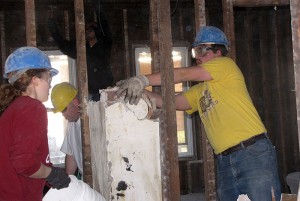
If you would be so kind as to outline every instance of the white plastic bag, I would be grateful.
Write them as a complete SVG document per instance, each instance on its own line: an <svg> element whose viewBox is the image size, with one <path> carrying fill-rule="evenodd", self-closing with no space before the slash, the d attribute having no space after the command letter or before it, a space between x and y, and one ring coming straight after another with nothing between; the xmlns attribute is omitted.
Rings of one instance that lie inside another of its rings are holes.
<svg viewBox="0 0 300 201"><path fill-rule="evenodd" d="M238 201L251 201L248 197L247 195L243 194L241 196L240 194L237 200Z"/></svg>
<svg viewBox="0 0 300 201"><path fill-rule="evenodd" d="M43 198L43 201L105 201L105 200L102 195L95 190L93 189L87 184L82 181L77 179L74 175L70 175L71 181L69 185L69 187L65 188L59 190L51 188Z"/></svg>

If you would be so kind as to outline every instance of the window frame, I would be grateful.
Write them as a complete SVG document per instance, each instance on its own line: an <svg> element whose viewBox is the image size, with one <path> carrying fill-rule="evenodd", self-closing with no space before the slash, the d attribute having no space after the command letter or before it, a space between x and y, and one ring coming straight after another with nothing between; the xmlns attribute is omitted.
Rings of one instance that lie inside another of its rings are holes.
<svg viewBox="0 0 300 201"><path fill-rule="evenodd" d="M53 113L52 109L53 107L50 98L50 96L53 86L61 82L71 82L71 73L70 58L66 55L65 55L59 50L44 50L46 51L42 51L49 57L52 67L60 71L59 72L58 76L60 77L59 79L57 76L53 77L50 91L48 101L44 103L45 107L47 108L48 124L48 140L50 156L50 160L51 162L54 166L63 167L65 166L65 155L64 153L60 151L61 146L64 140L65 135L67 127L67 120L63 117L61 113ZM52 58L52 56L60 56L67 61L67 72L62 73L53 63L54 62ZM61 125L57 122L62 122L62 125ZM61 129L56 129L59 128Z"/></svg>
<svg viewBox="0 0 300 201"><path fill-rule="evenodd" d="M182 143L187 145L187 152L179 152L178 150L178 155L180 158L184 158L193 157L194 155L194 141L193 128L193 124L192 115L188 114L184 111L184 123L186 138L186 143ZM172 51L175 51L180 52L181 58L181 67L186 67L190 66L189 52L189 48L186 46L173 46ZM135 71L136 75L140 74L139 54L144 52L149 54L151 55L150 49L149 46L137 46L133 48L134 50L134 55ZM182 83L182 90L185 91L189 89L190 88L190 84L191 83L187 82L186 83ZM178 144L178 148L179 150L179 146L182 144ZM151 66L151 59L150 61L149 60Z"/></svg>

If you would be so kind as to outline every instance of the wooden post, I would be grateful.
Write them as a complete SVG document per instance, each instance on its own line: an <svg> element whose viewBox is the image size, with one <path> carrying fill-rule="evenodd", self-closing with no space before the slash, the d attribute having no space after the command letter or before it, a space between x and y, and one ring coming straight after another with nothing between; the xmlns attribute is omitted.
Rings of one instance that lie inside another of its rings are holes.
<svg viewBox="0 0 300 201"><path fill-rule="evenodd" d="M131 76L130 71L129 53L128 36L128 24L127 9L123 9L123 22L124 38L124 42L125 58L125 72L126 78L129 78Z"/></svg>
<svg viewBox="0 0 300 201"><path fill-rule="evenodd" d="M37 47L36 46L36 31L35 14L35 5L34 0L25 0L25 9L26 27L26 36L27 46Z"/></svg>
<svg viewBox="0 0 300 201"><path fill-rule="evenodd" d="M234 60L235 62L236 58L236 54L235 41L234 24L234 20L233 5L232 0L223 0L223 20L224 32L226 35L229 41L229 51L228 56Z"/></svg>
<svg viewBox="0 0 300 201"><path fill-rule="evenodd" d="M66 40L70 40L70 32L69 34L70 27L69 18L69 14L68 10L64 10L64 23L65 21L64 25L65 35Z"/></svg>
<svg viewBox="0 0 300 201"><path fill-rule="evenodd" d="M176 114L174 100L175 95L174 84L172 53L172 39L171 30L170 7L170 2L163 0L150 0L150 27L152 62L152 69L156 71L160 70L162 79L161 90L163 101L162 110L160 118L161 153L162 181L162 186L163 192L162 191L163 201L180 201L180 186L179 177L177 137Z"/></svg>
<svg viewBox="0 0 300 201"><path fill-rule="evenodd" d="M200 125L202 125L201 134L202 150L202 154L204 169L205 191L205 200L210 201L215 201L216 199L215 171L214 164L214 155L213 150L209 143L207 139L206 134L203 128L203 124ZM195 7L195 18L196 28L197 32L198 32L201 26L205 26L206 24L205 0L196 0L194 1Z"/></svg>
<svg viewBox="0 0 300 201"><path fill-rule="evenodd" d="M76 40L77 53L77 57L76 61L78 70L78 84L79 94L81 102L81 107L82 107L80 119L81 119L82 145L83 143L83 180L87 183L93 188L93 183L91 163L91 150L90 146L89 123L89 119L87 115L88 90L87 79L87 73L86 50L85 28L84 7L83 0L74 0L75 16Z"/></svg>
<svg viewBox="0 0 300 201"><path fill-rule="evenodd" d="M205 4L205 0L194 0L195 8L195 22L196 32L198 32L201 26L206 26L206 19Z"/></svg>
<svg viewBox="0 0 300 201"><path fill-rule="evenodd" d="M300 5L299 0L290 0L291 21L292 32L293 50L294 69L295 75L295 91L296 95L297 115L298 135L299 145L300 147L300 30Z"/></svg>

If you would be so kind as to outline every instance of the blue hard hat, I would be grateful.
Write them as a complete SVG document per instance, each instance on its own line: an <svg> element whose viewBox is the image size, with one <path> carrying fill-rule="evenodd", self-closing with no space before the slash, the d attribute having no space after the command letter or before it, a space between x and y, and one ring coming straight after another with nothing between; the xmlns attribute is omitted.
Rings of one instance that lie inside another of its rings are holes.
<svg viewBox="0 0 300 201"><path fill-rule="evenodd" d="M192 47L194 47L198 46L202 44L219 44L223 45L228 49L229 42L228 41L226 36L223 31L222 32L219 28L211 26L204 26L203 28L202 26L196 36L194 43L193 42Z"/></svg>
<svg viewBox="0 0 300 201"><path fill-rule="evenodd" d="M12 53L10 54L5 63L5 72L3 76L8 79L8 74L12 72L17 71L23 70L25 71L31 69L49 69L51 73L52 76L56 75L58 72L57 70L51 67L51 63L49 57L43 52L37 48L33 47L22 47L17 49Z"/></svg>

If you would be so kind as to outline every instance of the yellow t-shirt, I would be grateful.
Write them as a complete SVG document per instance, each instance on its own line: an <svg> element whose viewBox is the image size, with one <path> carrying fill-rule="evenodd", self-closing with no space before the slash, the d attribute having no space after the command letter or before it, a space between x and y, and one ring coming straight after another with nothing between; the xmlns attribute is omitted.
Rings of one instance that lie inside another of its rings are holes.
<svg viewBox="0 0 300 201"><path fill-rule="evenodd" d="M225 150L255 135L266 132L266 130L253 104L246 87L243 75L233 60L227 57L219 57L200 65L209 72L213 80L202 82L194 86L189 90L183 94L188 101L192 109L187 111L187 113L192 113L198 111L204 126L208 139L216 154L220 153Z"/></svg>

